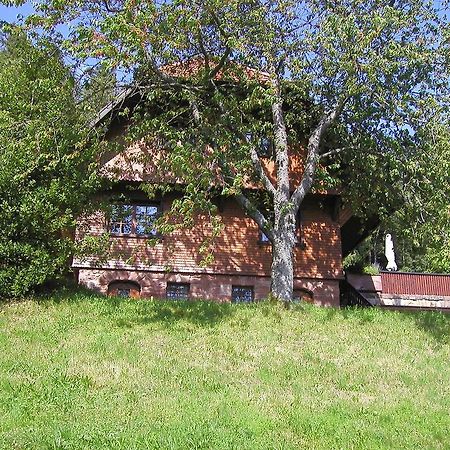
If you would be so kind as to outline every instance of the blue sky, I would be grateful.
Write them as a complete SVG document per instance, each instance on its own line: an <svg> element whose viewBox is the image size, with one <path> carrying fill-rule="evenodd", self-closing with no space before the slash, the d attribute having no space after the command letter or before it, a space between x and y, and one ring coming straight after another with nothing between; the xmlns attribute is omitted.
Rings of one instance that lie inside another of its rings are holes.
<svg viewBox="0 0 450 450"><path fill-rule="evenodd" d="M32 6L28 1L26 4L20 7L7 7L3 5L0 5L0 20L8 22L13 22L17 21L19 15L25 17L34 11L33 10Z"/></svg>
<svg viewBox="0 0 450 450"><path fill-rule="evenodd" d="M32 2L26 2L23 6L17 7L8 7L0 4L0 19L9 22L13 22L17 20L17 16L20 15L24 17L28 16L29 14L33 12ZM438 7L442 7L443 0L434 0L434 5Z"/></svg>

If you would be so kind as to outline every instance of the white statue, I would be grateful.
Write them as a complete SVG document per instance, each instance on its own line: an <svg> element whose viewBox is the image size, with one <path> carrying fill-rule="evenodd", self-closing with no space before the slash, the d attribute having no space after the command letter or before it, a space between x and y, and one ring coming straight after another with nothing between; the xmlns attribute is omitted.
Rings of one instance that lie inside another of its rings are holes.
<svg viewBox="0 0 450 450"><path fill-rule="evenodd" d="M385 238L385 255L387 259L387 264L386 269L389 271L397 271L397 265L395 261L395 258L394 247L391 234L387 234Z"/></svg>

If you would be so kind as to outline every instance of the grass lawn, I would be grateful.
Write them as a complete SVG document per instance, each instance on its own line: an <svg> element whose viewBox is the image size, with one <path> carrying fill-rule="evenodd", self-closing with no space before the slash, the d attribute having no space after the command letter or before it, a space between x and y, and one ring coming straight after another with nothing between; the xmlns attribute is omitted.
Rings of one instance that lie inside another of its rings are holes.
<svg viewBox="0 0 450 450"><path fill-rule="evenodd" d="M268 302L248 306L194 302L166 302L107 299L84 293L62 292L49 299L0 305L0 448L11 449L195 449L349 449L353 448L450 449L450 316L439 313L404 313L374 309L356 310L321 309L308 306L287 311Z"/></svg>

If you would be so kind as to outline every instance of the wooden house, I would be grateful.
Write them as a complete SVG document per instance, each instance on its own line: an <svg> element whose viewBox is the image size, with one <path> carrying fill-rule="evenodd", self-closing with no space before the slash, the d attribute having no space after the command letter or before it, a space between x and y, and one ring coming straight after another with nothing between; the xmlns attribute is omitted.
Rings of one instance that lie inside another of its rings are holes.
<svg viewBox="0 0 450 450"><path fill-rule="evenodd" d="M267 297L270 291L271 245L252 220L232 197L217 197L218 209L223 225L222 231L214 240L210 251L215 259L206 266L202 262L201 244L211 231L210 220L200 214L192 228L178 230L166 235L159 235L151 225L161 214L170 209L171 202L182 194L175 191L157 198L149 198L144 192L135 189L142 181L157 182L158 175L152 162L158 157L146 143L137 142L121 151L106 155L102 161L102 172L116 182L116 192L127 192L126 201L112 203L109 214L101 211L79 219L77 239L87 236L109 236L109 249L100 255L73 259L73 265L80 284L105 294L124 296L178 299L185 298L240 302L256 301ZM326 306L340 306L339 285L343 278L342 257L351 250L361 237L362 226L348 209L342 208L339 192L324 192L308 195L302 204L298 219L297 242L294 252L294 297ZM126 124L118 112L126 108L132 108L138 101L140 93L130 90L125 92L111 105L101 112L97 122L108 120L106 139L119 140L126 131ZM291 165L292 177L301 175L301 161L292 157Z"/></svg>

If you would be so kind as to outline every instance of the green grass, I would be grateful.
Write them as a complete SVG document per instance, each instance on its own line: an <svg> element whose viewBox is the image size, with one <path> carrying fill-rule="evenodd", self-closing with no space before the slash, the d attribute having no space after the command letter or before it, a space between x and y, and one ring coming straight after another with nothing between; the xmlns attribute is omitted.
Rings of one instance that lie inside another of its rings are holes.
<svg viewBox="0 0 450 450"><path fill-rule="evenodd" d="M133 301L101 298L85 293L63 292L50 299L4 304L0 307L0 448L11 449L191 449L344 449L359 448L450 449L450 316L437 313L404 313L372 309L358 310L340 310L306 307L289 310L267 303L247 306L207 303Z"/></svg>

